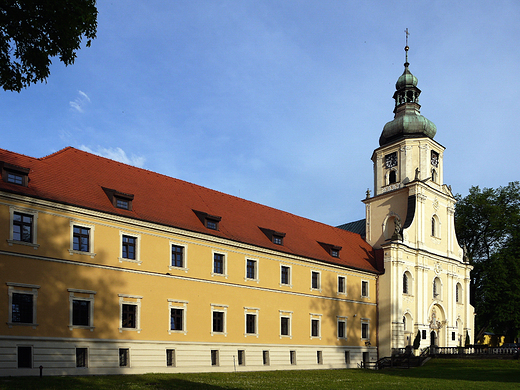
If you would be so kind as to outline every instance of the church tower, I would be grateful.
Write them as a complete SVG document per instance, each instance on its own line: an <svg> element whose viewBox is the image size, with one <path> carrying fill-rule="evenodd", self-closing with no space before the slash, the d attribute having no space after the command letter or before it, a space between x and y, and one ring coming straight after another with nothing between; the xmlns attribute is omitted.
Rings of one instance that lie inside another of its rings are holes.
<svg viewBox="0 0 520 390"><path fill-rule="evenodd" d="M390 356L393 349L412 345L419 332L421 349L431 345L444 346L455 346L464 345L468 333L472 340L474 321L474 311L469 302L470 272L472 268L464 259L463 252L457 241L454 223L455 200L450 186L443 184L443 158L445 148L434 140L437 130L435 124L420 114L418 79L409 71L408 54L409 47L405 46L406 59L403 73L396 82L394 119L385 125L379 140L379 146L372 154L374 178L373 197L368 190L364 201L366 209L366 239L375 249L383 252L384 272L379 281L379 357Z"/></svg>

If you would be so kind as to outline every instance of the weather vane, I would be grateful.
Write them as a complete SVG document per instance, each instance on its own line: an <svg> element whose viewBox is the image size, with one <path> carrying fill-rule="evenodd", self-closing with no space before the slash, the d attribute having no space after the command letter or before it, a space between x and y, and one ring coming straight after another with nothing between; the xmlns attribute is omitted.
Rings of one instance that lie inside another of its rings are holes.
<svg viewBox="0 0 520 390"><path fill-rule="evenodd" d="M408 66L408 52L409 48L408 43L408 38L409 34L408 29L407 27L405 31L406 36L406 40L405 53L406 53L405 60L405 66Z"/></svg>

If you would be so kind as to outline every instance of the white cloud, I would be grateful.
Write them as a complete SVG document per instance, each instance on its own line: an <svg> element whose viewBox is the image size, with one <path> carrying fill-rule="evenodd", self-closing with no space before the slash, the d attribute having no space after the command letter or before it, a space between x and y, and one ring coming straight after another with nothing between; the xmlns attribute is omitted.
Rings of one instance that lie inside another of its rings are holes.
<svg viewBox="0 0 520 390"><path fill-rule="evenodd" d="M82 144L79 148L84 151L104 157L127 164L142 168L147 158L140 156L133 155L130 157L128 157L125 151L118 147L114 148L106 148L99 146L94 150Z"/></svg>
<svg viewBox="0 0 520 390"><path fill-rule="evenodd" d="M80 90L78 92L79 96L73 101L70 101L69 104L73 110L75 110L80 113L84 113L85 107L87 104L91 102L91 100L87 94Z"/></svg>

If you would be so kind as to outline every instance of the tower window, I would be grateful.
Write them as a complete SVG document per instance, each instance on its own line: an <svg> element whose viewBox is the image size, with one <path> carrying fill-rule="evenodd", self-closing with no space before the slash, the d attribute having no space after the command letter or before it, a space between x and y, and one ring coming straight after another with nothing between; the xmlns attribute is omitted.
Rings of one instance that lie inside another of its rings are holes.
<svg viewBox="0 0 520 390"><path fill-rule="evenodd" d="M389 172L388 180L388 184L392 184L397 182L397 177L396 172L397 171L393 170Z"/></svg>

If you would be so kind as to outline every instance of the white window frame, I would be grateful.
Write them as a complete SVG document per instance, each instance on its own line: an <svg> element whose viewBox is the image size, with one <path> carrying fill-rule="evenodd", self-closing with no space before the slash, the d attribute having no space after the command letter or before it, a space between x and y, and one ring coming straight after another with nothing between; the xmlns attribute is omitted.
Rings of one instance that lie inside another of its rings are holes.
<svg viewBox="0 0 520 390"><path fill-rule="evenodd" d="M118 367L121 368L130 368L131 366L131 348L129 347L119 347L118 350ZM127 358L127 365L123 366L120 365L120 351L122 350L126 350L128 355Z"/></svg>
<svg viewBox="0 0 520 390"><path fill-rule="evenodd" d="M178 241L169 241L169 270L184 270L186 273L189 270L187 262L188 262L188 247L186 244L177 242ZM175 266L172 265L172 246L178 246L183 248L183 267L179 267Z"/></svg>
<svg viewBox="0 0 520 390"><path fill-rule="evenodd" d="M280 264L280 270L279 277L280 275L279 286L282 287L288 287L292 288L293 287L292 282L292 266L287 264ZM288 283L282 283L282 267L287 267L288 269Z"/></svg>
<svg viewBox="0 0 520 390"><path fill-rule="evenodd" d="M337 339L340 340L347 340L347 323L348 317L344 316L337 316L337 322L336 320L337 328ZM339 323L342 322L344 323L344 336L342 337L339 336Z"/></svg>
<svg viewBox="0 0 520 390"><path fill-rule="evenodd" d="M291 311L279 310L279 328L280 330L279 335L280 339L285 338L293 339L292 338L292 317L293 311ZM282 332L281 319L283 318L288 318L288 335L283 335Z"/></svg>
<svg viewBox="0 0 520 390"><path fill-rule="evenodd" d="M370 319L365 318L361 318L361 338L362 340L369 341L370 339ZM366 325L367 327L367 336L365 337L363 337L363 325Z"/></svg>
<svg viewBox="0 0 520 390"><path fill-rule="evenodd" d="M187 308L189 301L180 300L172 299L168 299L168 334L176 333L178 334L182 334L186 335L188 331L187 330ZM171 330L171 309L178 309L183 310L183 330Z"/></svg>
<svg viewBox="0 0 520 390"><path fill-rule="evenodd" d="M312 291L316 291L320 292L322 291L321 272L322 271L315 270L311 270L311 279L310 290ZM313 287L312 282L313 284L313 274L316 273L317 275L318 288Z"/></svg>
<svg viewBox="0 0 520 390"><path fill-rule="evenodd" d="M96 295L96 291L75 289L70 288L66 290L69 292L69 330L78 329L89 329L91 332L95 330L94 323L94 295ZM89 309L89 326L79 325L73 325L73 301L76 300L86 301L90 302ZM75 295L79 293L81 295Z"/></svg>
<svg viewBox="0 0 520 390"><path fill-rule="evenodd" d="M337 282L337 295L340 295L347 296L347 276L343 275L338 275ZM339 278L343 278L344 282L344 291L342 292L339 290L340 284L339 280L341 279Z"/></svg>
<svg viewBox="0 0 520 390"><path fill-rule="evenodd" d="M228 277L227 271L228 269L227 267L228 253L223 251L217 250L212 250L211 263L211 276L215 277L213 276L223 277L227 279ZM216 273L214 272L214 268L215 254L218 254L223 256L223 273Z"/></svg>
<svg viewBox="0 0 520 390"><path fill-rule="evenodd" d="M211 306L211 336L218 335L223 335L227 338L227 313L228 305L216 304L210 304ZM216 312L222 312L224 313L223 318L223 332L214 332L213 329L213 312Z"/></svg>
<svg viewBox="0 0 520 390"><path fill-rule="evenodd" d="M87 369L90 367L90 351L88 346L75 345L74 349L75 355L75 361L74 359L75 367L73 368L82 370ZM76 350L78 349L85 349L86 351L86 357L85 366L81 367L78 367L77 364L77 355Z"/></svg>
<svg viewBox="0 0 520 390"><path fill-rule="evenodd" d="M24 245L32 247L35 249L38 249L40 245L37 242L38 211L35 210L22 208L14 206L9 206L10 218L10 227L9 240L6 240L11 247L14 244L20 245ZM32 242L27 242L15 240L13 239L14 229L13 231L14 213L17 212L33 216L32 235Z"/></svg>
<svg viewBox="0 0 520 390"><path fill-rule="evenodd" d="M259 336L259 331L258 327L259 323L259 308L245 307L244 308L244 336L246 337L250 336L248 337L254 336L258 338ZM254 315L255 317L255 333L247 333L247 317L248 313L250 315Z"/></svg>
<svg viewBox="0 0 520 390"><path fill-rule="evenodd" d="M314 313L310 313L310 339L317 339L321 340L322 336L322 314ZM313 336L312 333L312 324L313 320L317 320L318 322L318 334L317 336Z"/></svg>
<svg viewBox="0 0 520 390"><path fill-rule="evenodd" d="M167 347L166 349L165 347L166 365L166 367L176 367L177 365L177 359L176 348ZM168 351L172 351L172 364L170 365L167 364L168 362Z"/></svg>
<svg viewBox="0 0 520 390"><path fill-rule="evenodd" d="M120 246L119 257L118 259L120 263L125 262L129 262L134 263L138 265L141 265L142 261L140 259L140 251L142 243L141 240L141 235L136 233L132 233L123 231L119 231L119 237L120 235L119 244ZM136 249L135 254L136 258L135 259L123 258L123 236L128 236L136 239Z"/></svg>
<svg viewBox="0 0 520 390"><path fill-rule="evenodd" d="M370 285L368 280L362 280L361 283L361 287L360 296L363 298L370 298L370 289L369 287ZM363 286L366 282L366 295L363 295Z"/></svg>
<svg viewBox="0 0 520 390"><path fill-rule="evenodd" d="M69 224L70 226L70 243L69 254L71 255L75 254L91 256L89 257L94 258L96 255L94 248L94 237L95 225L83 223L75 220L71 220ZM74 233L73 231L75 226L90 229L89 238L89 252L79 251L73 249L73 241Z"/></svg>
<svg viewBox="0 0 520 390"><path fill-rule="evenodd" d="M134 295L122 294L118 294L119 298L119 332L121 333L124 331L135 331L139 334L142 330L140 326L141 306L141 301L143 297ZM138 306L137 307L136 324L136 328L123 328L122 323L123 317L122 319L123 313L123 304L132 305Z"/></svg>
<svg viewBox="0 0 520 390"><path fill-rule="evenodd" d="M6 282L8 289L9 308L8 311L8 321L7 323L9 328L12 328L12 326L32 326L33 330L38 326L37 319L37 301L39 285ZM21 323L12 321L12 297L13 293L33 295L33 323Z"/></svg>
<svg viewBox="0 0 520 390"><path fill-rule="evenodd" d="M259 283L259 260L255 258L250 257L246 257L245 260L245 273L244 280L247 281L253 281L257 283ZM255 263L254 276L253 278L249 278L247 274L247 265L248 261L254 261Z"/></svg>

